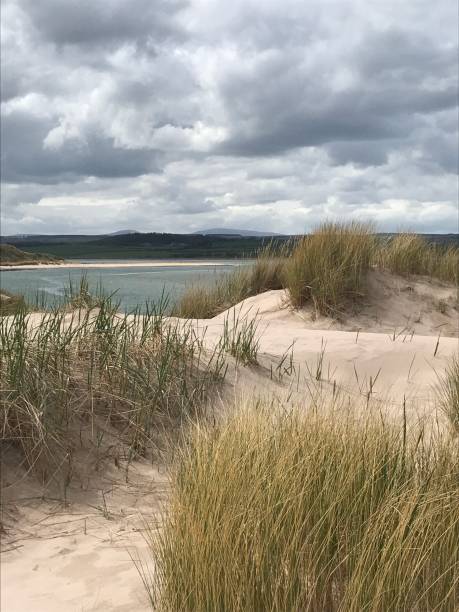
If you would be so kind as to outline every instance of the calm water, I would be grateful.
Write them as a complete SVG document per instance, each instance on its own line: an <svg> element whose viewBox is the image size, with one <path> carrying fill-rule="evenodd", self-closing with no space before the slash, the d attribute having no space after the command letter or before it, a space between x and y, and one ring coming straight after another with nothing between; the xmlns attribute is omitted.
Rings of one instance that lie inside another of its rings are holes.
<svg viewBox="0 0 459 612"><path fill-rule="evenodd" d="M183 293L186 287L197 283L212 284L219 275L227 273L242 265L247 265L247 260L224 261L224 265L188 266L127 268L65 268L26 270L0 271L0 287L15 294L23 294L29 301L34 302L38 294L48 304L56 303L64 297L64 288L69 286L69 283L78 284L84 273L93 291L102 286L105 294L115 293L114 299L120 302L121 309L129 311L150 301L158 300L164 291L172 302ZM86 262L97 263L94 259Z"/></svg>

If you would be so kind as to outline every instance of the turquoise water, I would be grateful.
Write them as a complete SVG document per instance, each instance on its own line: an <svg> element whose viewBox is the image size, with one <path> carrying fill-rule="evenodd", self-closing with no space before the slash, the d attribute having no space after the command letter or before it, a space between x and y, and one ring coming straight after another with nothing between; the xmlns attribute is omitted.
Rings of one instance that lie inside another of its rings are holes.
<svg viewBox="0 0 459 612"><path fill-rule="evenodd" d="M84 274L92 290L96 291L102 286L105 294L114 294L114 300L120 303L120 309L128 311L152 301L159 300L164 292L172 303L182 294L186 287L197 283L212 284L219 275L230 272L240 265L247 265L247 260L230 260L219 266L215 264L186 266L180 265L155 267L89 268L63 268L20 270L0 271L0 288L13 293L24 295L28 301L33 302L38 298L49 306L63 299L65 287L71 283L77 285ZM101 261L87 260L87 263L105 263Z"/></svg>

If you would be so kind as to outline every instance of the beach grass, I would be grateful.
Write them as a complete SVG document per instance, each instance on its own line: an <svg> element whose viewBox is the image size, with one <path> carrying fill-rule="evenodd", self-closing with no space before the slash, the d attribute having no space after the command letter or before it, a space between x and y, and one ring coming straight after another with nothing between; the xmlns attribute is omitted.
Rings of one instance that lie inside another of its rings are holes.
<svg viewBox="0 0 459 612"><path fill-rule="evenodd" d="M458 446L450 437L427 437L422 429L409 430L371 415L356 417L342 409L292 410L278 414L271 405L257 404L238 410L216 427L198 426L180 454L172 479L172 490L162 529L149 534L155 570L149 575L140 567L154 609L169 611L219 610L314 611L411 610L456 612L459 602L459 515Z"/></svg>
<svg viewBox="0 0 459 612"><path fill-rule="evenodd" d="M424 275L444 281L457 284L459 279L459 248L452 246L444 247L427 243L425 239L415 234L403 233L395 236L383 243L378 250L376 262L382 268L396 274L404 276L415 275Z"/></svg>
<svg viewBox="0 0 459 612"><path fill-rule="evenodd" d="M202 341L188 325L167 322L163 315L164 303L147 305L142 314L138 311L121 316L109 298L99 299L97 309L68 310L65 306L51 312L34 315L23 310L0 320L1 396L0 428L2 447L13 446L18 449L27 468L36 472L44 483L51 482L68 483L75 471L74 461L75 449L85 444L97 454L96 462L103 459L103 453L120 453L131 460L138 456L148 456L162 451L161 432L177 432L184 422L203 413L207 400L224 375L224 359L220 353L204 351Z"/></svg>
<svg viewBox="0 0 459 612"><path fill-rule="evenodd" d="M85 277L67 288L65 304L43 313L31 313L22 307L0 320L0 425L2 449L15 448L27 470L33 471L44 484L58 483L63 493L78 474L78 454L83 450L96 468L108 460L129 465L136 458L160 456L173 438L175 442L172 487L161 530L149 533L154 570L148 575L139 564L153 609L168 611L220 610L327 611L395 610L456 612L459 605L459 449L456 436L386 420L367 400L363 413L337 397L309 407L282 407L261 401L233 407L231 413L211 427L206 413L226 374L226 353L244 366L258 363L259 319L233 307L223 318L222 337L212 352L206 349L190 322L167 318L169 303L166 297L126 315L119 314L115 297L92 293ZM335 317L366 292L366 279L376 265L402 275L426 274L450 281L457 249L439 250L407 235L379 244L370 225L354 224L323 224L312 234L288 246L288 253L267 247L254 262L217 281L211 289L191 288L174 311L188 318L213 316L250 296L272 289L286 288L295 307L312 304L317 313ZM438 383L438 403L458 433L458 362L456 357ZM312 378L322 379L323 350ZM277 368L288 368L286 352Z"/></svg>
<svg viewBox="0 0 459 612"><path fill-rule="evenodd" d="M372 225L352 222L340 224L326 223L318 227L312 234L301 239L297 244L291 257L286 264L285 284L293 306L298 309L308 303L312 303L317 313L324 315L338 316L346 301L358 298L364 290L366 278L374 255L375 243Z"/></svg>
<svg viewBox="0 0 459 612"><path fill-rule="evenodd" d="M280 245L271 241L257 252L254 262L240 267L230 274L222 275L216 279L215 283L209 286L195 285L188 288L178 301L173 312L176 316L184 318L211 318L228 309L246 298L271 290L283 288L283 280L286 257L292 248L292 243L287 241Z"/></svg>
<svg viewBox="0 0 459 612"><path fill-rule="evenodd" d="M267 245L257 253L254 262L238 269L232 273L220 276L212 286L195 285L188 288L176 304L174 315L185 318L211 318L249 297L274 289L286 289L293 307L300 308L312 303L316 314L339 318L352 302L357 302L365 295L368 275L373 269L378 268L402 276L422 275L449 283L457 284L459 280L459 248L453 246L445 247L431 244L419 235L407 233L399 234L388 239L378 239L373 225L359 222L341 223L327 222L317 227L310 235L284 242L281 247L277 244Z"/></svg>
<svg viewBox="0 0 459 612"><path fill-rule="evenodd" d="M218 348L222 351L231 355L235 358L236 364L240 363L244 365L256 365L259 346L259 321L255 312L255 316L250 317L248 312L243 317L239 308L238 312L235 307L226 314L223 323L223 329Z"/></svg>
<svg viewBox="0 0 459 612"><path fill-rule="evenodd" d="M459 357L456 353L452 358L443 375L439 376L439 382L437 386L437 390L440 400L440 406L450 422L454 432L459 436Z"/></svg>

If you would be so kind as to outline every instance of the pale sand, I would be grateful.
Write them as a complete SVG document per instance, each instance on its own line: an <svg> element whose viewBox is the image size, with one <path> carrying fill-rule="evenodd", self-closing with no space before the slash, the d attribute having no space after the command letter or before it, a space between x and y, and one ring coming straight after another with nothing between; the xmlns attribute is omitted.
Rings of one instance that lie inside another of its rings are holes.
<svg viewBox="0 0 459 612"><path fill-rule="evenodd" d="M57 264L18 265L0 265L0 271L28 270L43 269L53 269L60 268L64 269L81 268L87 269L96 268L128 268L135 267L139 268L148 267L191 267L212 266L239 265L239 262L233 264L231 261L206 261L200 260L192 261L188 260L184 261L173 261L150 260L146 261L134 261L130 262L126 261L120 263L112 262L91 263L83 262L82 263L76 262Z"/></svg>
<svg viewBox="0 0 459 612"><path fill-rule="evenodd" d="M159 520L159 512L167 491L167 478L147 462L131 465L127 484L124 470L109 466L102 475L91 472L90 486L78 480L68 489L68 504L57 501L57 492L43 491L36 481L11 467L12 462L6 457L3 478L5 510L3 520L7 526L7 535L2 538L2 554L0 610L7 612L48 612L87 611L146 612L150 610L145 591L130 555L148 559L148 549L145 539L145 525L143 517L147 517L152 529ZM44 492L47 498L40 499Z"/></svg>
<svg viewBox="0 0 459 612"><path fill-rule="evenodd" d="M411 282L384 277L379 279L375 292L364 310L339 323L326 319L314 319L311 310L293 312L288 306L284 291L272 291L246 300L235 308L239 316L259 317L261 368L231 368L229 377L233 384L227 388L229 404L233 395L291 397L293 401L306 401L317 382L314 377L318 356L325 347L323 374L325 388L332 388L334 382L357 400L365 397L371 380L375 380L372 409L377 410L379 398L397 419L402 413L403 396L407 397L406 408L410 419L438 418L434 404L434 387L447 362L458 349L458 315L453 288L424 281ZM21 546L2 555L2 610L10 612L124 611L149 609L139 576L126 549L136 547L142 555L147 555L147 548L142 536L143 516L154 523L167 494L167 481L164 475L145 463L136 463L128 484L124 480L124 472L111 466L103 475L92 475L88 491L72 484L69 505L39 501L40 489L29 477L7 488L8 501L4 517L8 532L2 543L6 549ZM282 384L271 379L270 368L275 367L293 342L293 361L301 372L297 382L286 377ZM221 335L226 312L212 319L195 321L191 324L205 336L205 342L211 348ZM7 472L4 480L14 484L20 474ZM109 514L104 518L104 501L100 491L105 490L105 501ZM438 299L446 301L446 311L438 308ZM31 317L37 324L42 314ZM435 354L439 329L442 334Z"/></svg>

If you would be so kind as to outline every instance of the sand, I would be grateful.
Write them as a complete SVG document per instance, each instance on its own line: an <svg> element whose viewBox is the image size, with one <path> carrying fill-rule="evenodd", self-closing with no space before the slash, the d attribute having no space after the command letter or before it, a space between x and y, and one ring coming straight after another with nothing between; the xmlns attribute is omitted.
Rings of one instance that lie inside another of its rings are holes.
<svg viewBox="0 0 459 612"><path fill-rule="evenodd" d="M192 267L215 266L240 265L238 263L233 264L229 261L221 261L217 262L211 260L207 261L199 260L194 261L186 260L187 261L169 260L144 260L142 261L106 262L74 262L28 265L0 265L0 271L8 271L46 269L53 269L57 268L64 269L87 269L118 268L169 267Z"/></svg>
<svg viewBox="0 0 459 612"><path fill-rule="evenodd" d="M409 405L423 414L430 410L435 393L434 388L449 359L459 350L459 316L453 297L448 293L452 289L443 287L448 308L446 313L440 312L425 293L403 292L399 295L388 292L385 304L382 299L366 306L363 312L355 314L340 322L324 318L312 320L312 310L293 311L290 307L285 291L270 291L246 300L235 308L237 318L258 318L260 363L266 367L275 370L283 355L288 354L301 372L297 397L309 392L310 385L314 383L319 358L323 354L321 383L331 386L336 385L357 397L365 397L371 384L373 398L380 398L381 402L393 404L398 414L404 396ZM212 319L197 321L195 324L210 345L215 345L220 338L227 313L223 313ZM276 392L259 371L239 378L241 386L247 387L247 378L253 388L244 388L248 395L255 393L269 395ZM409 306L413 315L406 308L405 299L410 299ZM434 293L438 297L438 287Z"/></svg>
<svg viewBox="0 0 459 612"><path fill-rule="evenodd" d="M318 383L315 377L321 354L323 359L321 384L330 389L335 386L348 392L351 399L364 400L371 388L372 410L379 402L397 418L402 414L403 396L409 419L440 419L434 404L434 387L447 362L458 349L458 315L455 291L451 287L422 280L411 282L382 275L363 308L337 320L315 318L312 310L291 311L284 291L271 291L244 301L234 309L240 317L258 317L260 338L260 365L252 368L230 367L226 395L220 403L231 405L231 398L238 394L251 397L262 395L301 402L308 398ZM141 581L128 552L136 551L147 557L147 547L143 535L146 520L155 528L160 522L159 514L167 498L168 480L163 472L147 463L136 463L126 483L123 470L112 466L101 474L88 477L86 489L77 483L70 487L67 504L42 496L44 492L31 478L14 469L14 457L8 459L4 476L5 524L8 532L3 536L1 609L9 612L106 611L149 610ZM215 345L221 335L226 312L212 319L191 322L210 348ZM292 360L298 373L278 381L274 375L283 355L293 350ZM33 323L38 323L41 315L33 315Z"/></svg>
<svg viewBox="0 0 459 612"><path fill-rule="evenodd" d="M11 612L111 611L124 612L135 610L142 612L149 610L147 597L130 555L147 558L144 517L148 517L149 526L153 528L159 520L159 512L167 491L167 478L147 463L138 463L130 470L127 484L123 469L107 468L102 477L92 476L90 488L82 489L75 485L70 487L66 505L54 497L52 492L43 490L28 477L18 482L19 474L11 469L7 458L4 479L6 509L3 521L8 525L7 535L2 538L2 560L1 583L1 610Z"/></svg>

